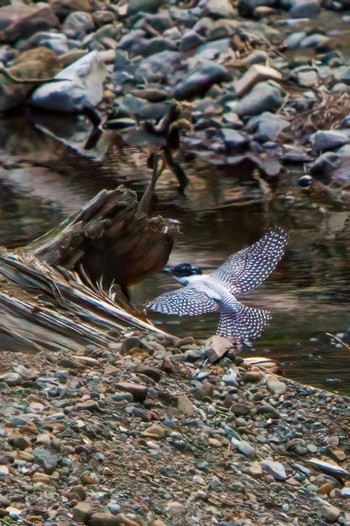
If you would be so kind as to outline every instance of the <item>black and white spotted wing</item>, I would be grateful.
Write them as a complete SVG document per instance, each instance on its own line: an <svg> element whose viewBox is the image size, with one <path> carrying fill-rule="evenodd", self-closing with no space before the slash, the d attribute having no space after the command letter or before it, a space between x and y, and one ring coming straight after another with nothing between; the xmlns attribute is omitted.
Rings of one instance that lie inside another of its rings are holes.
<svg viewBox="0 0 350 526"><path fill-rule="evenodd" d="M213 278L223 285L234 295L247 292L257 287L268 277L284 254L287 241L287 234L282 228L276 227L265 234L261 239L251 246L244 249L230 256L211 276Z"/></svg>
<svg viewBox="0 0 350 526"><path fill-rule="evenodd" d="M219 308L218 304L204 293L196 290L190 287L183 287L170 292L165 293L150 301L144 305L149 309L166 314L173 315L186 316L184 315L193 316L213 312L218 312Z"/></svg>
<svg viewBox="0 0 350 526"><path fill-rule="evenodd" d="M259 337L271 318L270 312L265 309L250 308L239 303L237 310L226 310L222 311L219 321L217 332L220 336L246 340L254 339Z"/></svg>

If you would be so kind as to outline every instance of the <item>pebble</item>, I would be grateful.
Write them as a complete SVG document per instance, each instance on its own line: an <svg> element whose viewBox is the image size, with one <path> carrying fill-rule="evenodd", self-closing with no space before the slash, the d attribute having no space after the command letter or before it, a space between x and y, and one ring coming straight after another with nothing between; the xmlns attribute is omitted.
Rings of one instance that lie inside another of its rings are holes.
<svg viewBox="0 0 350 526"><path fill-rule="evenodd" d="M92 509L91 505L86 502L79 502L79 503L75 505L72 509L73 516L76 521L86 523L89 518L92 514Z"/></svg>
<svg viewBox="0 0 350 526"><path fill-rule="evenodd" d="M276 395L280 395L285 393L287 388L286 384L277 379L273 377L269 376L268 378L267 376L267 387L270 392Z"/></svg>
<svg viewBox="0 0 350 526"><path fill-rule="evenodd" d="M341 512L337 507L324 503L322 503L319 508L322 516L327 522L334 523L339 517Z"/></svg>
<svg viewBox="0 0 350 526"><path fill-rule="evenodd" d="M185 414L189 416L193 414L194 412L194 408L193 404L189 398L185 395L179 395L177 398L177 407L180 412Z"/></svg>
<svg viewBox="0 0 350 526"><path fill-rule="evenodd" d="M33 454L35 462L43 469L45 473L49 474L49 475L53 473L55 469L60 458L60 454L55 451L47 449L41 448L36 448L33 450Z"/></svg>
<svg viewBox="0 0 350 526"><path fill-rule="evenodd" d="M270 460L264 460L261 464L262 469L273 476L276 480L285 480L288 478L287 477L284 466L279 462L274 461Z"/></svg>

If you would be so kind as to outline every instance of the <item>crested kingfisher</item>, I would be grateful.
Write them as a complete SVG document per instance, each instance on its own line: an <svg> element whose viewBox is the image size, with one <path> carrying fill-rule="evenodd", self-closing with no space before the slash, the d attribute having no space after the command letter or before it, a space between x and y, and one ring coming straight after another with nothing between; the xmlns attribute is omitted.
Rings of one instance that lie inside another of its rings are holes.
<svg viewBox="0 0 350 526"><path fill-rule="evenodd" d="M272 316L268 310L248 307L239 302L236 297L254 289L262 283L270 274L283 256L287 242L287 234L282 228L277 227L270 230L256 243L233 254L211 274L203 274L200 268L194 267L187 263L180 264L166 271L174 276L177 281L181 283L184 287L163 294L144 304L148 309L165 314L184 316L194 316L217 311L220 315L217 334L226 337L244 341L259 337Z"/></svg>

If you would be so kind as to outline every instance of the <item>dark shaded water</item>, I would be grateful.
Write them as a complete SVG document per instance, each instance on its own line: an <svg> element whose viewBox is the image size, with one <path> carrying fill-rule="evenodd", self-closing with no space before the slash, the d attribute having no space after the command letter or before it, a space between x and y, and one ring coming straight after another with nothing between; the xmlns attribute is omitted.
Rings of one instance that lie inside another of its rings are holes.
<svg viewBox="0 0 350 526"><path fill-rule="evenodd" d="M185 168L192 182L185 197L176 192L176 181L170 172L163 175L157 190L156 211L181 221L182 231L171 257L170 265L186 261L201 266L217 266L230 254L256 241L271 225L282 225L288 230L290 238L286 255L276 272L258 289L240 300L247 305L270 308L273 318L267 332L244 354L268 356L276 360L286 375L302 382L350 394L350 351L331 342L326 333L343 333L350 325L350 272L349 268L350 234L345 222L349 212L319 205L298 192L295 183L300 173L295 170L271 181L271 199L265 201L259 183L251 177L252 167L238 168L221 164L213 165L203 160L188 162ZM87 159L77 153L86 140L89 129L84 121L74 122L70 128L66 119L49 134L23 118L19 118L0 122L0 244L15 246L26 243L54 226L103 188L113 188L120 182L127 182L140 192L148 182L149 174L145 167L146 155L135 148L126 148L115 138L103 138ZM205 339L215 331L217 319L214 315L192 318L157 316L153 317L165 330L181 335L193 335ZM133 288L133 300L141 303L175 285L167 276L159 275ZM107 153L107 160L102 166L95 156L104 154L109 140L115 144ZM64 139L74 144L76 149L65 146Z"/></svg>

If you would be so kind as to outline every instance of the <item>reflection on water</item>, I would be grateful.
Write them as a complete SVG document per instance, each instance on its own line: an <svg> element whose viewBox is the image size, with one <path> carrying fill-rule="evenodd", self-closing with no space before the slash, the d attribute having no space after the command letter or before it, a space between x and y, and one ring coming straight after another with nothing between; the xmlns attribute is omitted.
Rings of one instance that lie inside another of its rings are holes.
<svg viewBox="0 0 350 526"><path fill-rule="evenodd" d="M330 339L325 333L342 333L350 324L349 258L350 244L349 227L346 223L347 213L311 205L306 198L295 199L291 184L300 174L286 174L275 187L274 199L263 205L259 187L246 172L233 167L209 166L203 161L188 163L186 170L192 181L186 197L176 193L176 182L169 173L163 178L157 190L158 200L155 206L160 213L181 220L182 231L171 257L170 264L187 262L206 267L217 266L230 254L256 241L270 226L279 225L286 227L290 235L286 256L272 276L259 288L240 300L248 305L269 308L273 315L270 326L263 336L245 354L265 355L275 359L287 375L302 382L350 394L350 351L330 344ZM83 158L77 153L89 134L89 128L79 121L75 134L75 148L69 147L44 131L31 123L19 120L3 121L0 130L0 243L13 246L26 243L47 231L103 188L112 188L121 181L130 184L137 190L144 188L149 178L145 165L147 154L114 143L114 158L103 164L97 159L105 145ZM181 335L191 334L203 339L215 332L217 321L216 315L190 318L154 315L154 320L166 330ZM174 285L168 276L158 275L133 288L131 297L140 303L165 291ZM236 207L243 202L250 202L254 204Z"/></svg>

